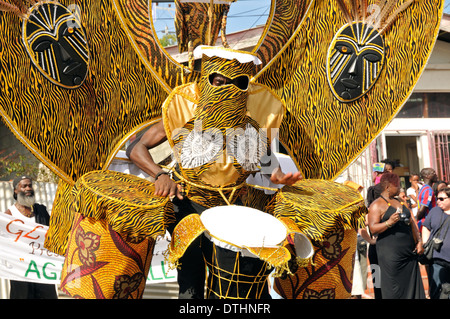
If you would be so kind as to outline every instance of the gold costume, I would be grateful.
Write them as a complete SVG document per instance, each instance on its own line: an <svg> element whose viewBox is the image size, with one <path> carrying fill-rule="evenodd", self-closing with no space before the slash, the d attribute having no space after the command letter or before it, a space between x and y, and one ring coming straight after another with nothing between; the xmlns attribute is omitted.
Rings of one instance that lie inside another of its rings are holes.
<svg viewBox="0 0 450 319"><path fill-rule="evenodd" d="M287 205L285 216L311 237L316 251L312 268L302 268L277 283L277 290L286 298L348 298L352 257L356 243L355 228L360 227L363 213L360 205L349 199L347 203L317 202L307 210L301 205L292 205L292 197L308 194L314 199L322 193L334 196L347 191L335 188L331 182L375 139L406 102L424 69L435 43L444 6L444 0L413 1L409 0L293 0L273 1L263 33L251 52L262 62L251 76L244 62L238 71L250 77L247 90L215 91L234 100L230 104L219 98L216 102L229 109L236 104L236 111L222 113L200 98L214 93L200 73L177 62L161 47L152 23L152 1L142 0L29 1L21 0L0 0L0 60L0 114L7 126L38 159L60 177L45 244L48 249L60 255L68 253L73 264L65 267L66 274L95 260L109 262L110 256L94 257L118 242L143 256L151 252L153 234L159 234L171 220L170 202L159 202L168 214L149 209L150 232L141 232L145 227L126 213L122 219L105 211L95 197L84 193L93 205L83 210L90 216L83 216L74 210L74 194L81 194L82 176L101 170L106 178L110 176L106 170L118 151L132 135L163 118L166 131L180 165L179 179L185 181L187 193L194 201L208 206L232 204L245 183L245 177L261 168L254 165L271 141L272 128L279 128L280 140L305 178L299 185L287 187L272 197L250 187L246 204L279 214L277 204ZM149 258L139 262L127 255L123 264L133 264L123 278L130 278L130 295L119 294L106 282L103 296L139 297L142 292L136 273L147 269ZM196 150L193 141L200 137L210 140L201 157L189 162L187 154ZM97 284L92 280L83 284L88 298L101 298ZM242 152L237 142L257 137L251 152ZM106 236L102 244L90 232L95 230L99 236ZM146 238L140 246L133 246L141 234ZM218 72L228 72L227 64L236 63L228 60ZM217 62L221 59L207 56L204 62ZM201 132L209 134L197 135L198 122L202 122ZM286 285L286 281L295 279L295 287ZM303 187L311 187L307 193L298 194ZM359 72L354 79L346 75ZM142 185L136 181L128 181L133 185ZM361 54L370 48L370 55ZM319 276L325 268L327 275ZM232 80L238 75L229 74ZM190 19L198 20L195 14Z"/></svg>
<svg viewBox="0 0 450 319"><path fill-rule="evenodd" d="M235 60L229 60L214 56L203 55L201 80L197 83L191 83L175 88L163 105L163 119L167 137L179 166L182 180L186 182L187 197L205 207L230 204L234 203L248 175L259 170L259 161L270 146L270 142L273 138L273 129L277 129L282 121L284 110L282 102L264 85L249 83L244 91L233 85L214 87L208 83L210 74L219 73L231 79L243 77L249 80L253 69L253 61L243 64ZM237 147L248 145L247 150L242 150ZM212 50L215 48L207 48L203 50Z"/></svg>

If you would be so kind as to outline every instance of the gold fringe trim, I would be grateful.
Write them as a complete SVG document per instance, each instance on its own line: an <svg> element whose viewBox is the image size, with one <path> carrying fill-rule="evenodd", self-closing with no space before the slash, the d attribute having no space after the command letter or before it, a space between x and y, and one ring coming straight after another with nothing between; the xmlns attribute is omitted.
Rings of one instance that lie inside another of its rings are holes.
<svg viewBox="0 0 450 319"><path fill-rule="evenodd" d="M291 270L289 266L289 262L287 262L277 267L276 266L274 272L272 275L274 278L278 278L286 274L290 275L294 275ZM312 261L312 257L306 258L296 257L294 260L295 264L300 268L305 268L309 266L310 265L315 265Z"/></svg>

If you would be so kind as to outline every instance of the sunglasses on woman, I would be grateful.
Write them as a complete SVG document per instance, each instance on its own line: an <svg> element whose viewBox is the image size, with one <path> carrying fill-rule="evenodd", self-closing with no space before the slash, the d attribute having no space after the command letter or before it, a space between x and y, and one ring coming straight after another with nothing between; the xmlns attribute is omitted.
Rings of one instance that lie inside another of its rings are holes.
<svg viewBox="0 0 450 319"><path fill-rule="evenodd" d="M450 198L448 197L438 197L437 200L440 201L445 201L443 200Z"/></svg>

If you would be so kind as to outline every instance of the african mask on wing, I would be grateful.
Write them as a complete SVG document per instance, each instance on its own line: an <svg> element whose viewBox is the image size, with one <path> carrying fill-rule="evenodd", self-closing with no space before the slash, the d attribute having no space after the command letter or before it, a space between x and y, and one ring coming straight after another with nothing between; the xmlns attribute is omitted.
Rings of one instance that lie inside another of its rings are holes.
<svg viewBox="0 0 450 319"><path fill-rule="evenodd" d="M442 13L442 0L413 1L407 0L334 0L330 1L314 1L297 36L281 55L279 60L272 62L264 71L257 74L257 81L272 86L286 102L287 113L280 128L280 140L289 151L306 178L335 179L363 151L392 119L411 94L430 56L439 27L439 17Z"/></svg>
<svg viewBox="0 0 450 319"><path fill-rule="evenodd" d="M328 80L333 93L337 99L343 102L350 102L359 98L367 92L373 85L378 78L384 63L385 57L384 58L385 51L383 38L376 29L364 23L357 22L350 25L345 25L336 35L329 49L328 56L327 70Z"/></svg>
<svg viewBox="0 0 450 319"><path fill-rule="evenodd" d="M393 10L397 1L384 1L384 6L380 7L381 3L375 4L368 6L367 1L357 2L352 2L352 7L348 7L343 0L338 0L338 4L348 23L343 26L336 34L331 43L328 50L327 67L327 76L329 84L334 96L341 102L351 102L357 100L368 92L378 79L385 61L385 54L384 33L396 19L399 13L406 9L414 0L410 0L406 1L395 10Z"/></svg>
<svg viewBox="0 0 450 319"><path fill-rule="evenodd" d="M31 7L24 19L22 28L23 36L23 40L27 51L33 63L45 77L55 84L67 88L75 88L80 86L87 76L89 60L89 52L85 33L80 22L74 14L66 7L58 2L50 1L51 2L38 3Z"/></svg>

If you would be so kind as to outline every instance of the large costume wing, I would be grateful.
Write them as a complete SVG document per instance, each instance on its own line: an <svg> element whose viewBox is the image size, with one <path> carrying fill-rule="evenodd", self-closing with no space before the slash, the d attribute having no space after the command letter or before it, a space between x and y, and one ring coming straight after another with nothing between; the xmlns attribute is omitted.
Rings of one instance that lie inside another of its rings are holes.
<svg viewBox="0 0 450 319"><path fill-rule="evenodd" d="M167 95L169 83L158 76L159 69L154 72L145 66L132 46L112 1L84 1L80 2L66 1L43 1L22 9L25 13L21 18L10 12L0 12L1 69L0 74L2 85L0 100L0 112L8 126L33 154L69 184L74 184L79 177L90 171L104 168L108 163L110 155L128 133L160 115L160 106ZM77 81L70 78L71 68L77 68L78 74Z"/></svg>
<svg viewBox="0 0 450 319"><path fill-rule="evenodd" d="M315 0L312 4L294 38L279 56L258 73L255 80L272 87L284 101L288 111L280 129L280 140L290 152L298 167L307 178L334 179L356 158L396 115L408 98L424 69L435 43L443 10L443 0L417 1L396 0L380 1L339 0L323 1ZM359 92L353 93L351 86L359 86ZM346 77L345 73L356 73Z"/></svg>
<svg viewBox="0 0 450 319"><path fill-rule="evenodd" d="M51 1L37 2L31 6L16 7L20 13L2 12L0 16L1 67L2 89L0 99L0 111L3 119L20 140L46 165L56 173L66 182L73 185L79 177L90 171L107 167L112 157L127 136L160 115L160 107L169 92L178 85L194 80L197 74L170 57L160 44L154 32L151 15L151 1L141 0L133 1L113 0L109 1L84 1L80 3L69 1ZM280 50L294 33L305 12L310 1L274 1L268 22L260 41L255 48L263 62L268 63ZM75 47L73 55L79 54L85 69L77 84L67 82L72 80L50 72L63 73L65 57L58 49L62 47ZM52 44L44 47L51 37ZM66 29L72 29L72 35Z"/></svg>
<svg viewBox="0 0 450 319"><path fill-rule="evenodd" d="M61 177L52 212L52 218L47 245L51 250L64 255L66 239L72 223L71 204L71 190L76 181L87 172L104 169L129 135L159 118L161 105L173 86L181 83L173 73L166 73L167 68L147 65L130 39L122 16L118 13L120 9L113 1L64 1L27 1L1 2L1 9L10 11L0 13L0 75L1 81L0 110L3 120L27 148L43 163ZM141 32L145 39L146 30Z"/></svg>
<svg viewBox="0 0 450 319"><path fill-rule="evenodd" d="M194 80L197 73L174 61L161 46L154 32L151 16L151 1L143 0L129 1L119 0L101 1L87 0L82 2L69 0L53 1L5 1L0 2L0 45L1 81L0 110L3 120L23 144L42 162L61 178L53 208L51 225L46 244L49 249L64 255L66 238L71 226L70 199L72 187L79 178L88 172L106 168L118 150L129 136L160 118L162 103L170 91L180 84ZM257 47L264 62L271 60L294 32L310 1L291 1L273 2L269 22Z"/></svg>

